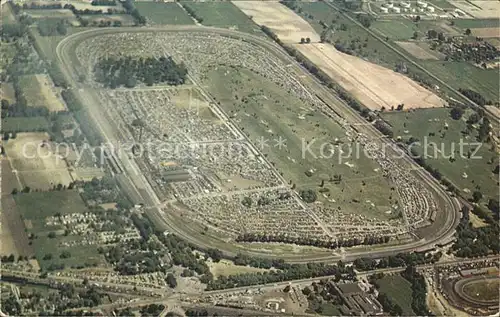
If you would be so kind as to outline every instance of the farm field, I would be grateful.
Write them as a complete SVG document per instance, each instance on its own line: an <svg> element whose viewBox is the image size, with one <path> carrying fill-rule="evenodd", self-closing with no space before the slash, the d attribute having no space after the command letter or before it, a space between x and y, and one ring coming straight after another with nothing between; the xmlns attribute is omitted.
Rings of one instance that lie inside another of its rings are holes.
<svg viewBox="0 0 500 317"><path fill-rule="evenodd" d="M493 27L489 28L475 28L470 31L472 31L472 35L483 38L496 38L500 37L500 31L499 27Z"/></svg>
<svg viewBox="0 0 500 317"><path fill-rule="evenodd" d="M476 148L472 145L464 145L463 157L459 154L460 148L459 143L462 138L465 143L476 142L477 131L473 131L469 136L463 136L461 132L466 130L466 121L470 113L466 113L461 120L453 120L450 116L450 109L429 109L427 110L417 110L410 112L393 112L383 113L382 117L393 127L394 137L401 137L406 140L413 136L421 141L423 145L414 147L421 155L426 141L428 153L431 157L425 160L434 168L438 168L441 174L452 182L461 190L472 193L478 186L483 195L495 198L498 192L497 177L493 174L494 164L487 164L490 159L499 162L496 153L491 151L491 146L487 144L482 145L476 154L482 159L467 159L467 151ZM452 151L454 145L455 161L451 162L448 157ZM434 146L429 142L434 142L438 147ZM430 132L436 135L429 136ZM448 128L444 129L447 123Z"/></svg>
<svg viewBox="0 0 500 317"><path fill-rule="evenodd" d="M44 74L39 74L35 75L27 75L20 77L20 84L28 105L32 107L46 107L49 111L54 112L62 111L66 110L66 107L60 98L58 98L54 90L54 86L49 76Z"/></svg>
<svg viewBox="0 0 500 317"><path fill-rule="evenodd" d="M11 103L15 103L15 91L13 87L12 83L1 83L0 86L0 97L1 99L5 99Z"/></svg>
<svg viewBox="0 0 500 317"><path fill-rule="evenodd" d="M429 49L422 47L422 46L426 44L422 44L413 42L404 42L398 41L400 42L394 42L397 44L402 48L413 56L418 59L427 60L439 60L438 53Z"/></svg>
<svg viewBox="0 0 500 317"><path fill-rule="evenodd" d="M24 187L28 186L32 189L40 189L47 190L58 184L67 185L72 181L65 162L55 151L55 145L47 141L51 138L47 133L18 133L16 139L10 139L4 143L5 152L11 162L12 166L17 172ZM50 148L54 146L54 151ZM41 145L45 142L44 146Z"/></svg>
<svg viewBox="0 0 500 317"><path fill-rule="evenodd" d="M9 5L2 5L2 9L0 13L1 19L0 18L0 23L4 24L5 23L13 23L16 21L14 16Z"/></svg>
<svg viewBox="0 0 500 317"><path fill-rule="evenodd" d="M403 103L406 109L413 108L425 108L442 107L446 104L443 100L430 91L421 86L409 78L390 69L368 62L356 57L339 52L332 45L316 43L308 45L295 45L295 48L299 51L345 89L355 96L358 100L368 108L374 110L379 110L383 107L389 109Z"/></svg>
<svg viewBox="0 0 500 317"><path fill-rule="evenodd" d="M394 19L392 20L378 20L373 22L370 28L383 36L385 36L392 40L398 41L411 39L415 32L417 32L419 38L426 38L428 30L434 30L445 34L455 35L459 35L459 32L449 25L449 22L443 21L421 21L417 23L407 19Z"/></svg>
<svg viewBox="0 0 500 317"><path fill-rule="evenodd" d="M465 29L470 28L496 28L500 27L500 19L455 19L457 20L453 20L455 26L459 28Z"/></svg>
<svg viewBox="0 0 500 317"><path fill-rule="evenodd" d="M39 117L7 117L2 120L2 129L1 127L2 132L19 132L48 131L50 125L46 117L37 116Z"/></svg>
<svg viewBox="0 0 500 317"><path fill-rule="evenodd" d="M421 65L456 89L461 88L466 88L471 89L481 94L488 100L498 100L500 87L499 83L498 70L494 69L487 69L487 70L476 67L466 62L455 62L433 61L422 61Z"/></svg>
<svg viewBox="0 0 500 317"><path fill-rule="evenodd" d="M68 9L57 9L51 10L45 9L41 10L37 9L25 9L27 10L22 10L22 12L30 16L34 19L47 18L57 18L66 19L75 18L75 17L72 11Z"/></svg>
<svg viewBox="0 0 500 317"><path fill-rule="evenodd" d="M400 275L388 275L377 281L378 284L380 285L379 292L387 294L392 300L402 308L403 312L403 316L414 316L415 314L411 308L412 300L412 294L411 283Z"/></svg>
<svg viewBox="0 0 500 317"><path fill-rule="evenodd" d="M104 260L102 256L97 253L97 246L93 245L66 246L81 238L71 235L64 235L64 228L60 226L52 226L47 224L47 218L59 215L88 212L87 208L79 195L76 191L65 191L38 192L24 193L15 195L16 209L22 215L28 233L33 233L36 237L33 242L36 255L42 269L46 269L53 265L77 266L86 263L102 263ZM70 253L71 257L61 258L60 254L65 251ZM52 231L57 235L53 238L48 236ZM48 254L52 257L49 259Z"/></svg>
<svg viewBox="0 0 500 317"><path fill-rule="evenodd" d="M453 0L448 1L454 6L460 9L476 18L482 19L487 18L498 18L498 13L500 10L500 2L496 1L489 1L479 0L471 1Z"/></svg>
<svg viewBox="0 0 500 317"><path fill-rule="evenodd" d="M178 3L150 2L135 2L135 6L139 12L147 18L149 23L156 24L193 24L195 23L189 15L184 9L180 7Z"/></svg>
<svg viewBox="0 0 500 317"><path fill-rule="evenodd" d="M181 2L183 6L191 8L196 14L198 16L203 19L201 23L204 25L225 28L229 28L249 33L259 34L263 34L258 26L236 6L231 2L225 2L216 1L212 2Z"/></svg>
<svg viewBox="0 0 500 317"><path fill-rule="evenodd" d="M302 38L310 38L311 42L320 42L319 34L304 20L294 12L285 6L276 1L233 1L234 4L249 17L252 17L253 21L259 25L264 25L268 27L285 43L299 43Z"/></svg>
<svg viewBox="0 0 500 317"><path fill-rule="evenodd" d="M321 22L331 26L334 31L327 32L326 37L329 42L334 43L338 49L351 52L351 54L357 56L374 63L393 69L396 65L402 61L401 57L387 47L366 31L333 9L323 2L304 2L300 4L301 11L300 15L311 25L312 25L319 35L324 30Z"/></svg>
<svg viewBox="0 0 500 317"><path fill-rule="evenodd" d="M208 83L211 92L221 104L225 111L235 118L236 123L258 144L260 137L268 138L270 147L262 147L263 152L288 181L296 185L298 189L318 188L322 180L326 181L324 185L330 192L317 198L328 205L340 207L348 213L358 213L385 218L390 217L384 212L391 209L389 199L390 185L377 169L379 165L364 156L342 159L343 151L354 150L343 129L319 111L305 107L300 101L295 100L280 87L253 73L244 69L236 70L226 67L219 67L208 74L211 79ZM312 153L324 153L326 157L315 157L309 154L303 155L303 142L315 142L310 147ZM333 146L335 140L340 144L334 154L320 149L324 144ZM341 174L344 181L342 185L336 185L327 181L335 174ZM365 195L367 201L353 202L364 188L370 189ZM286 147L273 146L280 138L286 143ZM245 85L239 85L235 83L248 83ZM307 176L310 170L314 172ZM242 103L238 100L247 100ZM361 185L364 179L365 186Z"/></svg>
<svg viewBox="0 0 500 317"><path fill-rule="evenodd" d="M34 253L33 248L29 243L28 236L25 230L25 227L21 216L17 211L15 202L12 195L4 193L1 199L2 207L2 211L0 214L0 224L1 222L0 231L1 244L0 253L2 255L8 255L13 254L17 256L20 255L31 257ZM5 170L2 170L2 177L4 176ZM2 161L2 167L4 167L3 160Z"/></svg>

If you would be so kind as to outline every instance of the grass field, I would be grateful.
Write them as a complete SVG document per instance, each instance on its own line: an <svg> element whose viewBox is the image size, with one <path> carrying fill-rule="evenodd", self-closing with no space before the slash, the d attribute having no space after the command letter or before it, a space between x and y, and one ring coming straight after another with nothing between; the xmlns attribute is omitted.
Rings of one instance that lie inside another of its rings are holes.
<svg viewBox="0 0 500 317"><path fill-rule="evenodd" d="M149 2L135 2L135 6L140 13L147 18L149 23L156 24L194 24L193 20L184 9L181 8L177 3Z"/></svg>
<svg viewBox="0 0 500 317"><path fill-rule="evenodd" d="M20 77L19 82L27 101L28 106L35 107L46 107L50 111L54 111L54 112L66 110L66 107L60 98L58 98L54 89L51 79L46 74L39 74L35 75L27 75Z"/></svg>
<svg viewBox="0 0 500 317"><path fill-rule="evenodd" d="M380 286L379 291L388 295L392 299L394 303L398 304L403 310L403 316L415 315L411 307L412 300L412 296L411 283L399 275L388 275L379 280L378 283Z"/></svg>
<svg viewBox="0 0 500 317"><path fill-rule="evenodd" d="M473 298L477 298L483 300L489 301L497 299L498 301L499 297L500 280L496 279L486 279L483 281L479 281L470 283L465 285L463 289L463 292Z"/></svg>
<svg viewBox="0 0 500 317"><path fill-rule="evenodd" d="M225 276L242 274L246 273L265 272L270 270L264 269L256 268L248 266L241 266L235 265L232 261L224 259L216 263L214 262L208 262L207 264L209 268L211 273L212 273L216 279L220 276Z"/></svg>
<svg viewBox="0 0 500 317"><path fill-rule="evenodd" d="M2 120L2 132L25 132L44 131L48 131L50 125L48 121L45 117L7 117Z"/></svg>
<svg viewBox="0 0 500 317"><path fill-rule="evenodd" d="M373 22L370 28L383 36L385 36L392 40L410 40L416 31L419 38L426 38L428 31L432 29L438 32L442 32L445 34L458 34L458 32L446 24L449 22L435 21L421 21L417 23L407 19L394 19L390 20L378 20Z"/></svg>
<svg viewBox="0 0 500 317"><path fill-rule="evenodd" d="M498 70L494 69L487 69L487 70L476 67L466 62L455 62L433 61L422 61L420 64L444 81L456 89L461 88L466 88L471 89L483 95L486 99L495 101L499 99L499 95L500 87L499 83Z"/></svg>
<svg viewBox="0 0 500 317"><path fill-rule="evenodd" d="M22 13L24 13L30 16L34 19L45 18L55 18L68 19L73 18L75 17L71 10L67 9L44 10L32 9L28 9L26 10L22 10Z"/></svg>
<svg viewBox="0 0 500 317"><path fill-rule="evenodd" d="M46 269L52 264L63 264L67 266L74 266L86 263L99 263L103 261L102 257L97 252L97 246L84 246L80 245L73 247L65 247L60 244L80 240L81 237L69 235L65 236L59 231L64 229L63 227L47 225L45 219L58 214L83 213L88 211L77 191L53 191L51 192L37 192L18 194L14 196L16 207L22 216L28 233L33 233L36 237L33 242L36 255L42 269ZM63 251L67 251L71 253L71 257L63 259L59 256ZM56 238L49 238L48 234L55 231L58 235ZM47 260L42 260L47 254L51 254L53 259Z"/></svg>
<svg viewBox="0 0 500 317"><path fill-rule="evenodd" d="M7 5L2 5L1 10L1 21L2 25L4 23L6 24L15 22L15 18L10 7L10 5L6 4Z"/></svg>
<svg viewBox="0 0 500 317"><path fill-rule="evenodd" d="M470 136L463 137L462 132L466 130L465 120L469 117L466 113L461 120L453 120L450 116L450 109L429 109L427 110L418 110L411 112L394 112L382 114L383 118L392 125L395 137L401 136L405 140L413 136L421 141L423 145L414 147L422 155L426 136L428 153L431 157L426 160L432 167L436 168L447 178L462 190L473 192L479 186L481 193L490 197L496 197L498 193L497 178L492 172L495 164L487 164L490 159L498 162L496 153L491 151L491 146L487 144L482 144L476 155L481 156L481 159L467 159L468 150L477 146L471 145L463 145L463 158L460 154L460 147L459 143L462 138L464 143L476 142L477 131L473 131ZM451 162L448 157L453 152L455 161ZM435 155L435 146L429 143L433 142L438 146ZM429 136L429 133L434 133L434 136ZM449 125L445 129L445 123Z"/></svg>
<svg viewBox="0 0 500 317"><path fill-rule="evenodd" d="M464 29L471 28L490 28L494 27L499 28L500 26L500 19L455 19L457 20L453 20L456 27Z"/></svg>
<svg viewBox="0 0 500 317"><path fill-rule="evenodd" d="M212 2L181 2L183 6L191 8L197 15L203 19L202 24L207 26L211 26L235 29L244 32L259 34L263 34L258 26L231 2L223 2L216 1Z"/></svg>
<svg viewBox="0 0 500 317"><path fill-rule="evenodd" d="M258 143L259 138L269 139L269 147L262 147L263 152L282 174L287 181L296 184L297 189L317 188L323 179L326 187L330 190L329 194L318 195L318 199L339 208L348 213L368 215L386 219L385 211L390 210L390 184L382 175L374 161L362 155L349 155L349 159L340 156L356 150L355 145L348 140L343 129L320 111L311 109L278 86L266 79L247 70L219 66L208 75L209 81L205 83L227 113L235 118L236 122L252 140ZM341 174L343 180L339 186L328 180L335 174ZM366 200L358 203L353 202L365 188L370 190L363 196ZM286 142L286 147L279 148L274 146L280 138ZM311 152L303 152L304 144L311 142ZM338 144L334 146L335 139Z"/></svg>

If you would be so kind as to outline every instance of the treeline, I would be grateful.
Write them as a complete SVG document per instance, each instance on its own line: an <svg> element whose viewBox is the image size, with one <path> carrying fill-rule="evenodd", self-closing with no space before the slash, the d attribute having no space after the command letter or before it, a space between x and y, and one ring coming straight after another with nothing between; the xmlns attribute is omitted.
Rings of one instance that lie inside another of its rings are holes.
<svg viewBox="0 0 500 317"><path fill-rule="evenodd" d="M182 5L183 7L189 15L193 18L199 23L201 24L203 22L203 18L197 15L195 10L191 7L190 7L188 3L184 2L182 2Z"/></svg>
<svg viewBox="0 0 500 317"><path fill-rule="evenodd" d="M284 44L271 29L263 25L261 26L261 30L278 44L291 56L319 80L325 85L329 88L334 90L341 99L352 108L359 112L365 117L367 117L370 111L360 103L348 92L339 85L333 82L327 74L312 63L308 59L295 49Z"/></svg>
<svg viewBox="0 0 500 317"><path fill-rule="evenodd" d="M158 59L151 57L135 59L128 57L124 57L118 58L112 57L100 59L96 64L94 68L94 73L96 81L101 83L113 89L121 86L125 86L129 88L135 87L138 81L144 83L149 86L159 83L167 83L171 85L179 85L184 83L188 73L187 69L183 63L176 64L172 58L163 56Z"/></svg>
<svg viewBox="0 0 500 317"><path fill-rule="evenodd" d="M349 268L343 268L332 265L321 263L311 263L307 264L293 264L286 267L288 268L277 271L268 271L261 273L250 273L235 275L223 276L219 276L217 280L210 281L207 286L207 290L215 290L246 286L270 283L276 283L290 280L301 279L325 276L343 274L343 278L347 280L353 280L355 277L355 273Z"/></svg>
<svg viewBox="0 0 500 317"><path fill-rule="evenodd" d="M413 266L408 266L402 274L403 277L409 281L412 285L412 302L411 306L414 313L418 316L434 316L427 306L426 300L427 292L427 287L423 275L417 272L416 268Z"/></svg>
<svg viewBox="0 0 500 317"><path fill-rule="evenodd" d="M388 313L392 316L403 316L403 312L402 308L398 304L393 301L393 299L386 294L379 291L379 296L378 294L377 299L382 306L384 311ZM375 281L375 285L378 286L378 283L377 285Z"/></svg>
<svg viewBox="0 0 500 317"><path fill-rule="evenodd" d="M317 238L303 237L297 237L287 236L283 234L276 235L272 234L265 234L245 233L240 235L236 238L236 242L260 242L267 243L271 242L301 245L310 246L314 246L323 248L334 249L345 247L350 247L360 245L370 245L386 243L390 241L390 236L378 237L366 237L362 240L357 238L334 240L326 240Z"/></svg>
<svg viewBox="0 0 500 317"><path fill-rule="evenodd" d="M204 259L195 253L196 247L173 234L163 234L163 232L157 231L156 236L169 251L173 264L182 266L197 273L200 277L201 282L207 284L207 290L215 290L277 282L298 279L340 274L344 274L346 279L353 279L355 274L351 267L338 266L320 263L298 264L290 264L281 259L276 260L251 257L239 254L233 258L229 257L228 259L233 261L235 265L250 266L259 268L268 269L274 268L275 270L262 273L252 273L237 275L232 275L225 277L218 277L217 281L213 277ZM207 250L202 250L216 262L222 258L223 254L220 250L212 249ZM193 274L183 274L187 276Z"/></svg>
<svg viewBox="0 0 500 317"><path fill-rule="evenodd" d="M495 218L487 216L485 220L489 222L488 226L478 228L474 228L469 221L469 208L464 207L462 211L462 217L459 224L456 229L456 240L451 248L456 256L469 258L472 257L485 256L491 254L498 254L500 250L499 235L498 213ZM475 213L479 215L487 215L484 211L476 211ZM494 205L496 201L488 203ZM492 206L493 210L499 206Z"/></svg>
<svg viewBox="0 0 500 317"><path fill-rule="evenodd" d="M93 0L91 3L91 5L96 6L116 6L116 1L114 0Z"/></svg>
<svg viewBox="0 0 500 317"><path fill-rule="evenodd" d="M140 13L135 7L132 0L127 0L121 4L123 5L123 6L126 11L127 14L131 15L134 19L136 24L139 25L145 25L146 23L146 18L140 14Z"/></svg>
<svg viewBox="0 0 500 317"><path fill-rule="evenodd" d="M72 11L74 15L78 16L83 15L98 15L107 14L109 15L114 14L118 14L127 13L129 12L115 9L108 8L105 12L101 9L94 10L88 9L77 9L74 5L70 4L65 4L63 8L63 9L67 9Z"/></svg>
<svg viewBox="0 0 500 317"><path fill-rule="evenodd" d="M66 20L62 19L52 18L43 18L45 19L40 19L37 24L38 32L39 30L40 35L45 36L49 36L66 35L67 33L67 29Z"/></svg>
<svg viewBox="0 0 500 317"><path fill-rule="evenodd" d="M412 252L414 253L400 253L394 256L390 256L379 259L378 261L373 259L367 258L359 258L354 261L353 264L356 269L360 271L369 271L377 269L402 267L427 264L437 262L440 258L442 254L439 252L433 255L429 253L427 254Z"/></svg>
<svg viewBox="0 0 500 317"><path fill-rule="evenodd" d="M65 102L69 110L75 112L82 109L82 105L76 96L74 90L68 89L66 89L61 91L61 95Z"/></svg>
<svg viewBox="0 0 500 317"><path fill-rule="evenodd" d="M460 88L457 90L463 95L471 100L480 106L489 105L493 104L493 102L486 100L486 98L479 93L470 89Z"/></svg>

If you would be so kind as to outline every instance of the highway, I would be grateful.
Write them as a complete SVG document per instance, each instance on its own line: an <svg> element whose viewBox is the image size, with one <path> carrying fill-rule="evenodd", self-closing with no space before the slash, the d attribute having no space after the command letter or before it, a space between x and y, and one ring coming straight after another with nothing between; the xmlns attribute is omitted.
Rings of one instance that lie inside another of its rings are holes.
<svg viewBox="0 0 500 317"><path fill-rule="evenodd" d="M344 255L334 254L305 254L275 255L257 251L238 248L228 243L221 244L221 241L197 234L186 232L186 228L180 228L172 221L166 221L171 215L160 210L161 203L153 189L139 169L135 161L124 154L114 158L124 167L124 177L125 185L141 197L148 213L154 219L161 222L167 230L204 249L217 246L228 256L233 256L240 252L253 256L272 258L282 258L289 262L299 263L310 262L335 262L339 260L350 261L360 257L380 258L397 253L432 248L435 244L448 240L453 236L455 227L459 220L458 213L460 206L458 200L450 198L439 183L430 175L407 156L403 157L406 163L414 167L415 175L427 184L437 198L439 196L444 219L444 223L437 225L436 231L432 237L419 240L408 244L361 250L352 249L347 251ZM304 69L279 46L275 43L256 36L231 30L197 26L168 26L149 28L104 28L85 31L68 36L59 43L56 49L57 56L63 72L71 87L78 89L78 97L87 108L99 131L105 141L111 144L116 144L124 138L114 119L104 112L94 91L78 81L78 70L71 52L76 46L84 40L98 35L125 32L209 32L243 39L264 47L296 69L301 75L302 80L306 80L309 88L323 98L328 106L340 114L352 125L356 125L356 129L386 144L393 144L393 141L386 138L376 129L365 121L361 116L333 94L313 76Z"/></svg>

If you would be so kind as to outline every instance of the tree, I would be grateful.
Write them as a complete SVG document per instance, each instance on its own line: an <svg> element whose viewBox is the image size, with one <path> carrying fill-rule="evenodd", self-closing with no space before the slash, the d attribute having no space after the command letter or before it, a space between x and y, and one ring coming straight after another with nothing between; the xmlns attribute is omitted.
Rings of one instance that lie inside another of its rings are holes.
<svg viewBox="0 0 500 317"><path fill-rule="evenodd" d="M305 39L303 38L300 39L300 44L304 44L305 43Z"/></svg>
<svg viewBox="0 0 500 317"><path fill-rule="evenodd" d="M467 28L465 31L465 35L467 35L467 36L471 35L471 31L470 28Z"/></svg>
<svg viewBox="0 0 500 317"><path fill-rule="evenodd" d="M477 191L474 191L472 197L473 197L473 201L477 203L481 200L483 196L481 192Z"/></svg>
<svg viewBox="0 0 500 317"><path fill-rule="evenodd" d="M50 233L49 231L48 237L52 239L56 237L56 233L52 231Z"/></svg>
<svg viewBox="0 0 500 317"><path fill-rule="evenodd" d="M306 43L310 43L311 41L311 40L308 36L306 39Z"/></svg>
<svg viewBox="0 0 500 317"><path fill-rule="evenodd" d="M168 273L166 277L166 281L170 288L175 288L177 285L177 281L175 277L172 273Z"/></svg>
<svg viewBox="0 0 500 317"><path fill-rule="evenodd" d="M300 193L302 200L308 203L311 203L316 201L317 197L317 195L315 191L311 189L306 189L308 190L302 190Z"/></svg>
<svg viewBox="0 0 500 317"><path fill-rule="evenodd" d="M413 37L411 38L416 40L418 37L418 33L419 32L415 31L412 36Z"/></svg>
<svg viewBox="0 0 500 317"><path fill-rule="evenodd" d="M450 112L451 117L455 120L460 120L462 117L464 113L464 109L461 107L457 106L453 108L452 109Z"/></svg>
<svg viewBox="0 0 500 317"><path fill-rule="evenodd" d="M429 39L433 39L437 37L438 36L437 31L436 31L432 29L430 30L428 30L427 35L427 36Z"/></svg>
<svg viewBox="0 0 500 317"><path fill-rule="evenodd" d="M245 207L250 208L252 205L252 199L249 197L244 197L242 201L242 203Z"/></svg>

